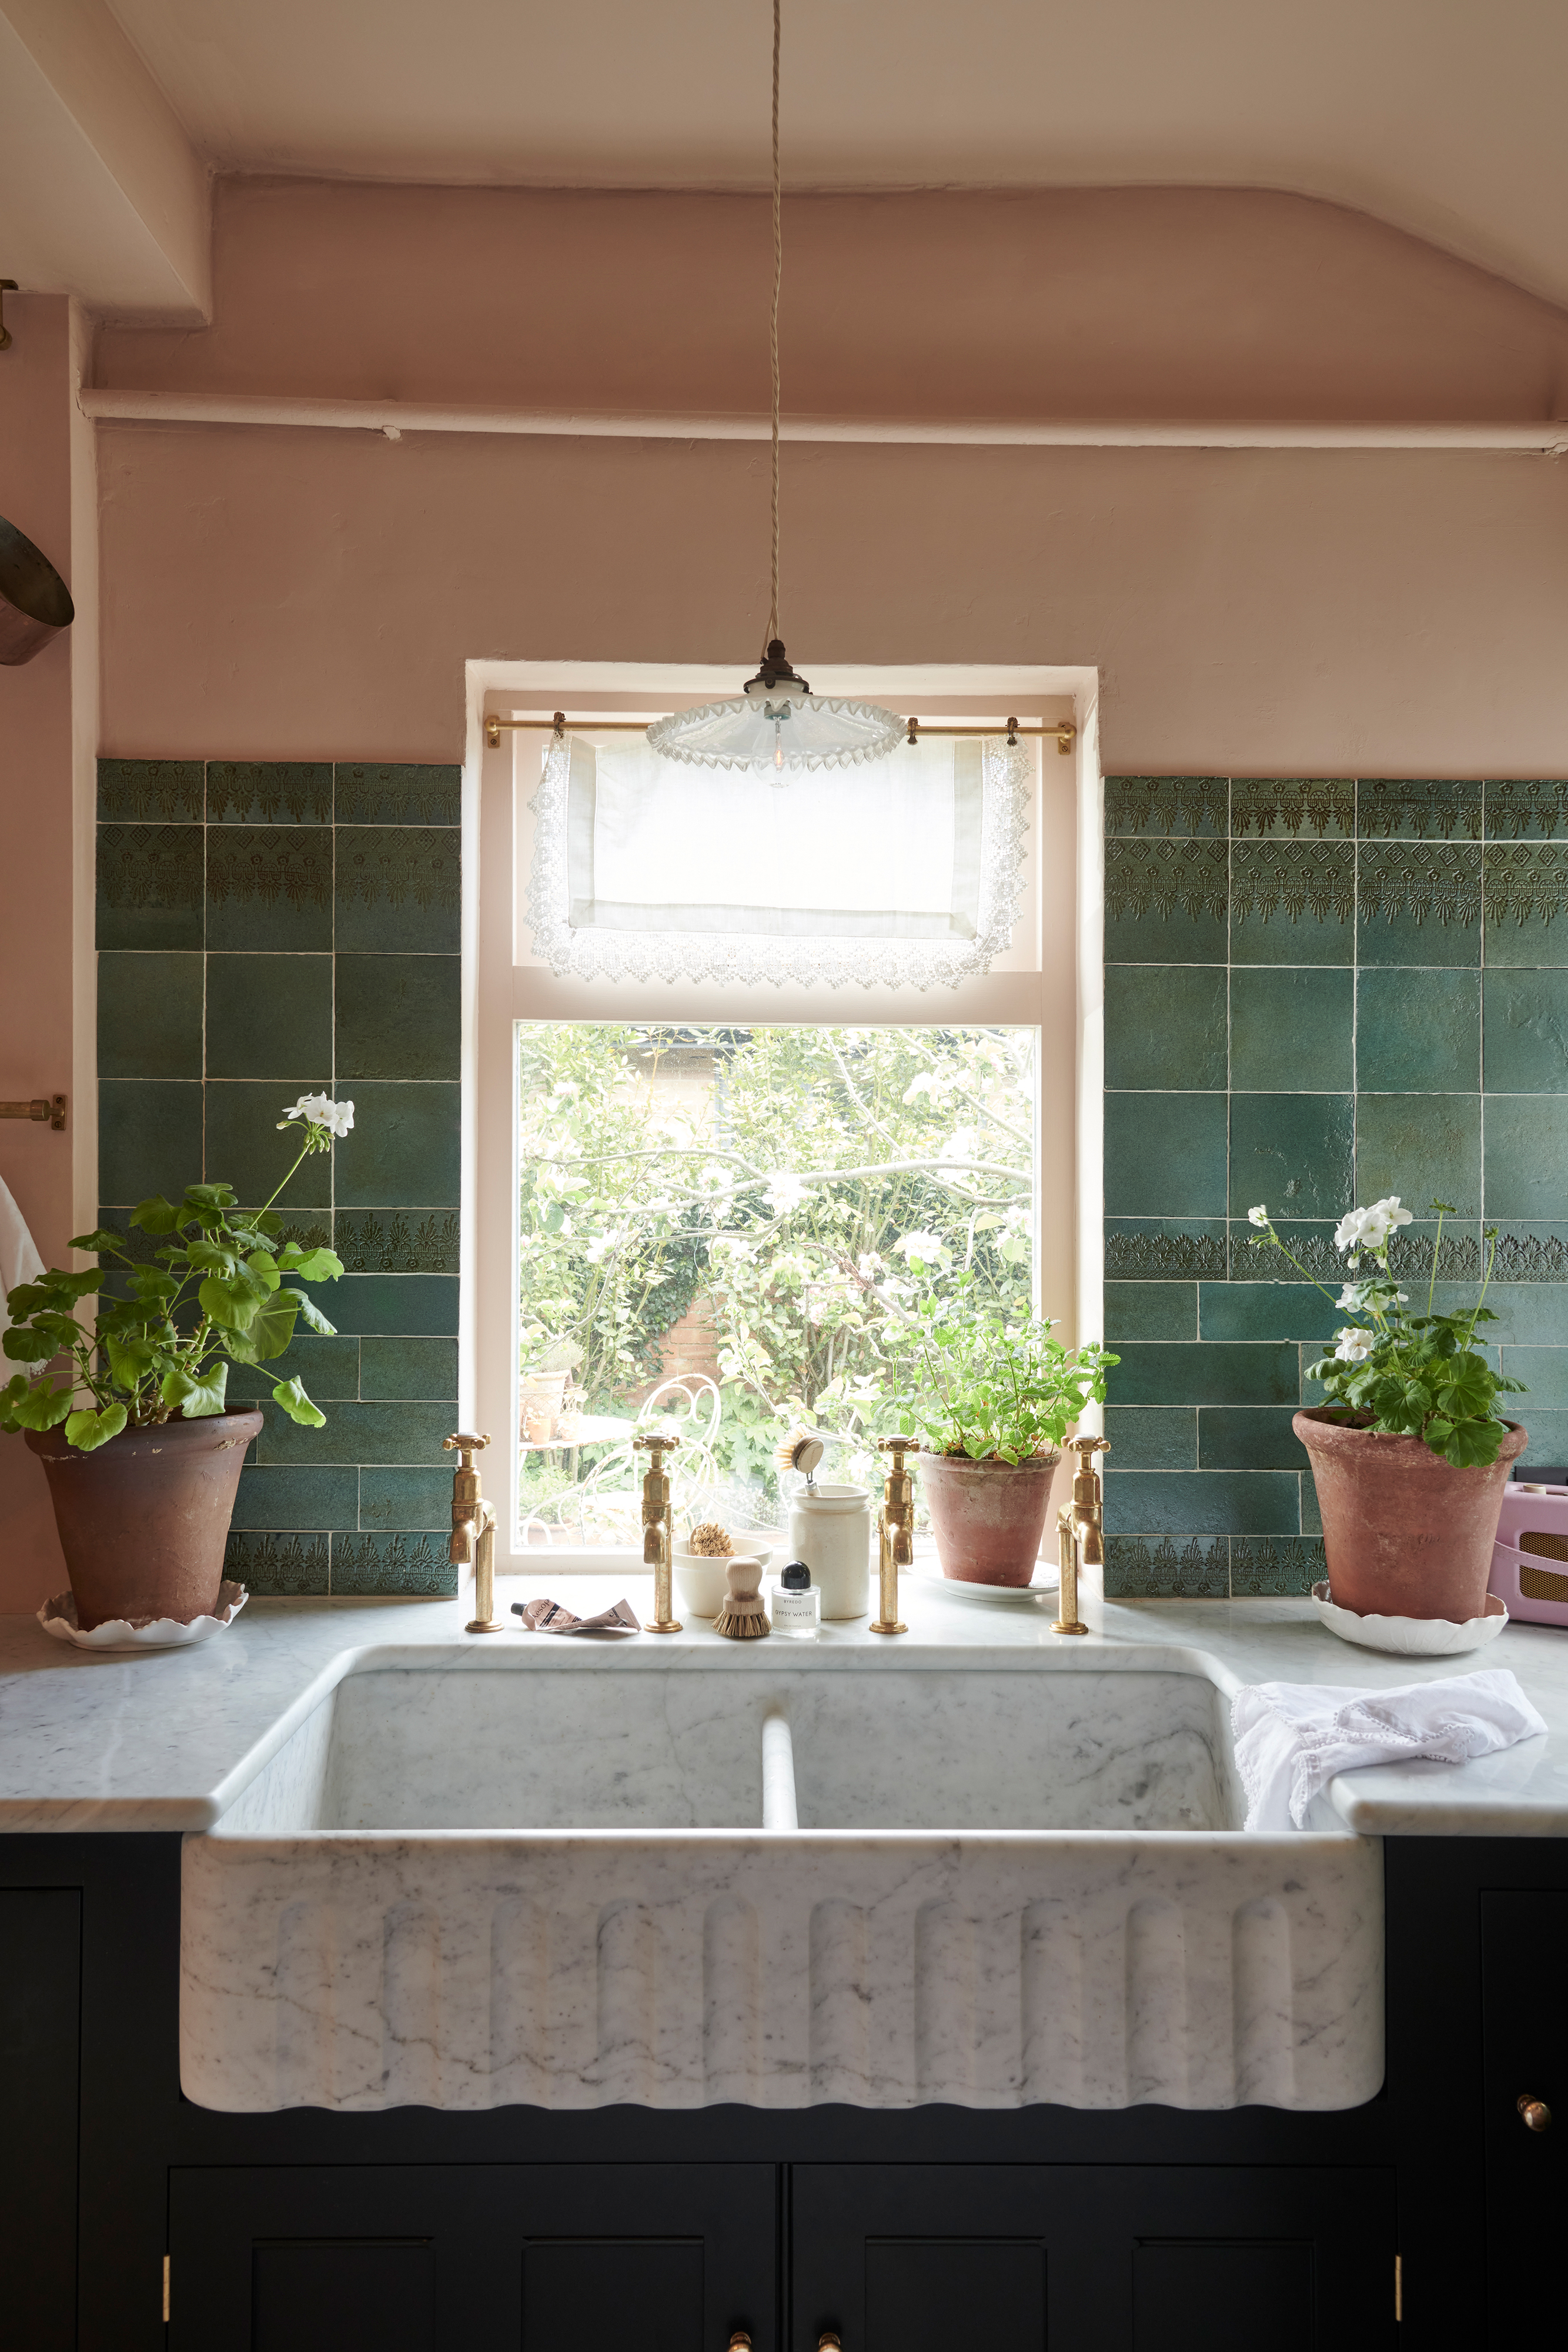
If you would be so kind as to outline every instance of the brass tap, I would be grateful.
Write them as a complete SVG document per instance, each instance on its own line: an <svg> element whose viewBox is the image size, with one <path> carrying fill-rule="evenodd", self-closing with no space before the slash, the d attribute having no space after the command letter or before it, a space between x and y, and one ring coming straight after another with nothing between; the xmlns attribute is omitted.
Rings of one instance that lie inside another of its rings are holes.
<svg viewBox="0 0 1568 2352"><path fill-rule="evenodd" d="M898 1617L898 1570L913 1563L913 1480L904 1457L917 1441L909 1436L893 1436L880 1440L878 1450L891 1457L885 1471L883 1501L877 1521L879 1568L879 1613L869 1628L873 1633L890 1635L906 1633L907 1627Z"/></svg>
<svg viewBox="0 0 1568 2352"><path fill-rule="evenodd" d="M474 1461L475 1454L490 1444L489 1434L455 1433L443 1440L443 1450L459 1450L461 1461L454 1475L449 1563L475 1567L475 1614L465 1630L474 1634L505 1630L494 1613L494 1554L496 1507L480 1493L480 1476Z"/></svg>
<svg viewBox="0 0 1568 2352"><path fill-rule="evenodd" d="M1103 1484L1092 1465L1093 1454L1110 1451L1107 1440L1097 1437L1079 1437L1069 1442L1081 1459L1073 1481L1071 1503L1059 1508L1058 1521L1061 1574L1058 1619L1051 1629L1059 1634L1084 1634L1090 1630L1078 1615L1078 1580L1080 1566L1103 1563Z"/></svg>
<svg viewBox="0 0 1568 2352"><path fill-rule="evenodd" d="M643 1562L654 1570L654 1617L643 1630L660 1634L679 1632L683 1626L672 1614L673 1515L670 1480L664 1466L664 1455L678 1444L679 1439L670 1434L649 1432L632 1438L633 1450L648 1452L650 1459L643 1482L642 1517L643 1534Z"/></svg>

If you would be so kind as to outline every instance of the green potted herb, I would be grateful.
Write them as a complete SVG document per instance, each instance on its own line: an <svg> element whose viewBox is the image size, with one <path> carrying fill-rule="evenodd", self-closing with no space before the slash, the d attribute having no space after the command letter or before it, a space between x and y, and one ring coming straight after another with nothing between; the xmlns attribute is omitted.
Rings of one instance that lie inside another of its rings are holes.
<svg viewBox="0 0 1568 2352"><path fill-rule="evenodd" d="M913 1392L898 1400L894 1427L920 1440L919 1474L944 1575L952 1580L1024 1588L1031 1581L1048 1513L1053 1473L1063 1440L1089 1402L1104 1399L1104 1370L1119 1360L1097 1345L1069 1350L1052 1339L1050 1320L1015 1321L962 1302L925 1329L917 1345L918 1378Z"/></svg>
<svg viewBox="0 0 1568 2352"><path fill-rule="evenodd" d="M156 1195L133 1209L129 1224L159 1242L150 1263L137 1261L120 1234L100 1229L74 1238L71 1248L99 1255L99 1270L78 1275L53 1270L10 1291L4 1354L21 1369L0 1390L0 1430L21 1433L43 1461L82 1631L112 1618L190 1620L214 1611L244 1452L264 1426L258 1409L227 1410L226 1387L230 1363L256 1366L284 1354L300 1321L323 1335L334 1329L297 1282L336 1279L344 1270L334 1251L280 1241L284 1220L271 1207L306 1156L326 1150L352 1127L353 1104L303 1096L278 1124L304 1129L298 1155L262 1210L242 1210L226 1183L192 1185L176 1205ZM296 1377L274 1385L273 1401L298 1423L320 1427L325 1419ZM123 1295L104 1289L106 1269L123 1272ZM97 1295L92 1324L78 1319L78 1302Z"/></svg>
<svg viewBox="0 0 1568 2352"><path fill-rule="evenodd" d="M1502 1498L1511 1465L1529 1443L1526 1430L1498 1412L1499 1395L1523 1392L1523 1384L1499 1373L1476 1342L1477 1326L1497 1319L1483 1304L1496 1255L1496 1228L1484 1230L1485 1262L1475 1304L1452 1313L1434 1311L1443 1219L1456 1212L1436 1200L1427 1213L1437 1219L1423 1311L1415 1313L1389 1263L1391 1240L1413 1217L1395 1195L1343 1216L1333 1236L1352 1275L1367 1260L1372 1270L1345 1284L1334 1304L1354 1318L1336 1331L1333 1351L1308 1368L1308 1376L1323 1383L1325 1403L1295 1414L1292 1426L1312 1462L1333 1599L1354 1612L1469 1622L1483 1614ZM1306 1275L1260 1203L1248 1213L1260 1233L1252 1246L1276 1248Z"/></svg>

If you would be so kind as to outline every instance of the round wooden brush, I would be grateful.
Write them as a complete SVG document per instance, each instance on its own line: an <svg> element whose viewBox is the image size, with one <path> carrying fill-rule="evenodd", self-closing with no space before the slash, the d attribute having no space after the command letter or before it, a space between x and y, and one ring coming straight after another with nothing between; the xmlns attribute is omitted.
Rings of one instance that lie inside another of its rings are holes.
<svg viewBox="0 0 1568 2352"><path fill-rule="evenodd" d="M734 1557L727 1571L728 1596L714 1623L716 1632L729 1638L741 1640L768 1636L772 1628L758 1593L763 1571L761 1563L752 1558Z"/></svg>

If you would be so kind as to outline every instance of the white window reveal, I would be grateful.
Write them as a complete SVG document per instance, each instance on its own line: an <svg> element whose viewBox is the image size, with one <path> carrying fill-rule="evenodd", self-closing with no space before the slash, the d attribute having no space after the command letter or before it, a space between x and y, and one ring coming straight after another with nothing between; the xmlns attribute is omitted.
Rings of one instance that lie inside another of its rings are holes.
<svg viewBox="0 0 1568 2352"><path fill-rule="evenodd" d="M986 973L1009 946L1023 884L1032 765L1029 751L1003 738L926 739L855 768L852 785L838 770L789 771L786 779L675 763L658 757L642 738L610 743L576 732L549 745L533 811L536 825L526 914L537 952L557 979L655 980L944 988Z"/></svg>

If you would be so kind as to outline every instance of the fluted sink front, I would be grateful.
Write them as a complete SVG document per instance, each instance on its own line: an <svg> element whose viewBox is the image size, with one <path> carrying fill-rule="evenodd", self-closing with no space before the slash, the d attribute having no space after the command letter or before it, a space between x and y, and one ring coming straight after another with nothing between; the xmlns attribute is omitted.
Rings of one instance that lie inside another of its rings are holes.
<svg viewBox="0 0 1568 2352"><path fill-rule="evenodd" d="M187 2095L218 2108L652 2105L1017 2105L1343 2107L1373 2096L1382 2079L1382 1860L1377 1843L1336 1832L1278 1839L1243 1833L1223 1696L1189 1654L1143 1648L921 1654L747 1648L604 1651L541 1642L526 1649L371 1653L337 1685L212 1831L184 1842L181 2063Z"/></svg>

